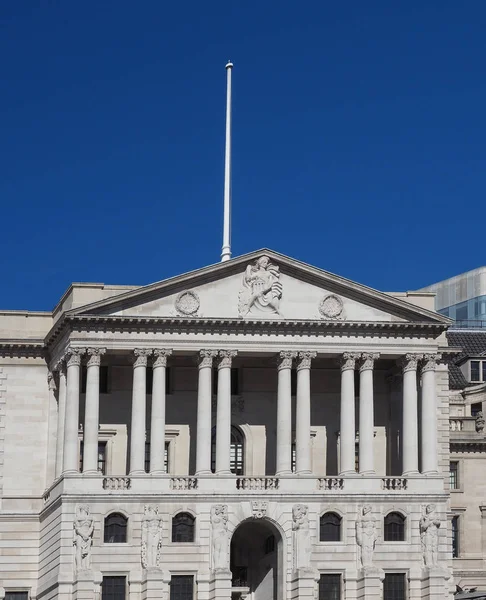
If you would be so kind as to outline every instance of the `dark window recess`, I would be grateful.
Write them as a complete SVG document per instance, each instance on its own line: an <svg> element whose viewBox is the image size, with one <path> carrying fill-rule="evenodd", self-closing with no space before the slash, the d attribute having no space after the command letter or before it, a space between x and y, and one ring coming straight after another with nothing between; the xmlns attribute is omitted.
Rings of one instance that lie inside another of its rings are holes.
<svg viewBox="0 0 486 600"><path fill-rule="evenodd" d="M406 600L406 596L405 573L385 573L385 576L383 586L383 600Z"/></svg>
<svg viewBox="0 0 486 600"><path fill-rule="evenodd" d="M470 373L471 375L470 380L473 382L479 382L480 380L480 361L471 361L470 366Z"/></svg>
<svg viewBox="0 0 486 600"><path fill-rule="evenodd" d="M146 440L145 445L145 471L150 473L150 442ZM169 442L165 442L164 459L164 464L165 472L168 473L169 471Z"/></svg>
<svg viewBox="0 0 486 600"><path fill-rule="evenodd" d="M238 426L231 426L231 433L230 458L230 469L233 474L238 475L244 475L244 435ZM213 428L212 433L211 464L212 471L214 474L216 466L215 462L216 450L216 428Z"/></svg>
<svg viewBox="0 0 486 600"><path fill-rule="evenodd" d="M240 395L240 376L239 369L235 367L236 368L231 368L231 395ZM213 367L212 374L212 394L216 395L218 391L218 369Z"/></svg>
<svg viewBox="0 0 486 600"><path fill-rule="evenodd" d="M28 592L26 591L6 591L5 593L4 600L28 600Z"/></svg>
<svg viewBox="0 0 486 600"><path fill-rule="evenodd" d="M127 543L127 518L123 515L119 513L112 513L105 518L104 523L104 543Z"/></svg>
<svg viewBox="0 0 486 600"><path fill-rule="evenodd" d="M320 537L320 541L341 541L341 523L342 519L338 514L331 512L326 513L320 517Z"/></svg>
<svg viewBox="0 0 486 600"><path fill-rule="evenodd" d="M101 474L106 475L106 450L107 444L106 440L98 443L98 470ZM84 464L84 443L82 440L80 443L79 468L80 472L83 472Z"/></svg>
<svg viewBox="0 0 486 600"><path fill-rule="evenodd" d="M172 575L170 583L170 600L193 600L194 596L194 579L192 575Z"/></svg>
<svg viewBox="0 0 486 600"><path fill-rule="evenodd" d="M146 394L151 395L153 388L153 367L146 367ZM165 394L172 394L172 371L171 367L166 367L165 380Z"/></svg>
<svg viewBox="0 0 486 600"><path fill-rule="evenodd" d="M248 568L245 566L232 566L232 587L248 587Z"/></svg>
<svg viewBox="0 0 486 600"><path fill-rule="evenodd" d="M450 473L449 471L450 479L450 489L455 489L453 490L459 489L459 468L458 470L459 463L456 461L451 461L450 464Z"/></svg>
<svg viewBox="0 0 486 600"><path fill-rule="evenodd" d="M274 535L270 535L270 536L266 538L264 545L264 550L265 554L269 554L275 551L275 537Z"/></svg>
<svg viewBox="0 0 486 600"><path fill-rule="evenodd" d="M100 366L99 373L99 391L102 395L108 393L108 379L109 375L108 366ZM83 366L81 370L81 393L86 393L87 375L87 367Z"/></svg>
<svg viewBox="0 0 486 600"><path fill-rule="evenodd" d="M452 529L452 552L453 558L459 557L459 516L454 516L451 523Z"/></svg>
<svg viewBox="0 0 486 600"><path fill-rule="evenodd" d="M354 377L355 393L355 397L358 398L359 398L360 392L360 373L359 369L358 369L354 371L355 376Z"/></svg>
<svg viewBox="0 0 486 600"><path fill-rule="evenodd" d="M293 369L291 371L291 396L296 396L297 394L297 371Z"/></svg>
<svg viewBox="0 0 486 600"><path fill-rule="evenodd" d="M385 516L384 523L384 541L392 541L392 542L405 540L405 517L399 513L393 512Z"/></svg>
<svg viewBox="0 0 486 600"><path fill-rule="evenodd" d="M478 413L481 412L482 412L482 403L475 403L471 405L471 416L476 417L477 417Z"/></svg>
<svg viewBox="0 0 486 600"><path fill-rule="evenodd" d="M195 518L191 514L185 513L180 513L172 518L172 542L178 542L187 543L194 542L195 522Z"/></svg>
<svg viewBox="0 0 486 600"><path fill-rule="evenodd" d="M126 578L123 576L104 576L102 582L102 600L125 600L126 594Z"/></svg>
<svg viewBox="0 0 486 600"><path fill-rule="evenodd" d="M341 596L341 574L321 574L319 581L318 600L340 600Z"/></svg>

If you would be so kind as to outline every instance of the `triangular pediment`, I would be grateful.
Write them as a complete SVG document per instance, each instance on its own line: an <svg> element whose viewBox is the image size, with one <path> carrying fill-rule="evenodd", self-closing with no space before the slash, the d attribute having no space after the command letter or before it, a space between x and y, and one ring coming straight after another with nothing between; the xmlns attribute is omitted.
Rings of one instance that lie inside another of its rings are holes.
<svg viewBox="0 0 486 600"><path fill-rule="evenodd" d="M172 318L177 317L219 319L336 320L355 322L420 322L449 324L449 320L441 315L306 264L273 251L265 249L127 292L114 297L69 311L69 315L107 315L123 317L151 317Z"/></svg>

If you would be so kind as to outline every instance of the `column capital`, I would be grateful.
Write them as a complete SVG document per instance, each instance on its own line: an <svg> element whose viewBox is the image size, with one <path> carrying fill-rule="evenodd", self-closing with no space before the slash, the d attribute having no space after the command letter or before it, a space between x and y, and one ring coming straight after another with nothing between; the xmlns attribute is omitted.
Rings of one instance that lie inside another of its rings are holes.
<svg viewBox="0 0 486 600"><path fill-rule="evenodd" d="M298 357L299 361L297 367L297 371L304 369L310 369L312 359L316 358L318 352L312 351L302 351L298 353Z"/></svg>
<svg viewBox="0 0 486 600"><path fill-rule="evenodd" d="M152 349L141 349L135 348L133 351L135 358L133 364L134 368L142 366L145 367L147 366L148 357L152 354Z"/></svg>
<svg viewBox="0 0 486 600"><path fill-rule="evenodd" d="M422 373L429 371L435 371L437 364L441 358L440 354L431 353L429 354L424 354L423 356L422 369Z"/></svg>
<svg viewBox="0 0 486 600"><path fill-rule="evenodd" d="M197 358L198 367L199 369L204 368L211 368L213 364L213 360L218 354L218 350L210 350L204 349L199 351L199 353L196 358Z"/></svg>
<svg viewBox="0 0 486 600"><path fill-rule="evenodd" d="M218 369L231 367L232 361L233 358L237 355L237 351L235 350L221 350L218 354L220 358L218 365Z"/></svg>
<svg viewBox="0 0 486 600"><path fill-rule="evenodd" d="M91 348L91 347L87 349L88 358L87 365L88 367L95 366L100 366L101 360L101 356L106 353L106 348Z"/></svg>
<svg viewBox="0 0 486 600"><path fill-rule="evenodd" d="M81 356L85 354L86 350L85 348L70 348L66 350L65 357L67 367L74 366L81 366Z"/></svg>
<svg viewBox="0 0 486 600"><path fill-rule="evenodd" d="M49 371L47 375L48 387L49 390L53 392L55 392L57 388L55 380L54 372L50 371Z"/></svg>
<svg viewBox="0 0 486 600"><path fill-rule="evenodd" d="M416 371L418 366L419 361L423 359L423 354L418 354L408 353L398 359L397 363L402 369L403 373L411 371Z"/></svg>
<svg viewBox="0 0 486 600"><path fill-rule="evenodd" d="M153 352L154 357L153 364L153 368L162 367L166 367L168 358L173 353L172 349L154 349Z"/></svg>
<svg viewBox="0 0 486 600"><path fill-rule="evenodd" d="M379 358L380 354L378 353L362 353L360 357L361 361L360 368L360 372L362 372L366 370L372 370L374 367L374 362Z"/></svg>
<svg viewBox="0 0 486 600"><path fill-rule="evenodd" d="M283 351L279 353L279 357L278 370L285 369L291 369L293 360L297 357L297 352L287 351Z"/></svg>
<svg viewBox="0 0 486 600"><path fill-rule="evenodd" d="M356 365L356 361L362 356L358 353L352 353L346 352L342 354L339 360L341 368L341 371L348 370L354 370Z"/></svg>

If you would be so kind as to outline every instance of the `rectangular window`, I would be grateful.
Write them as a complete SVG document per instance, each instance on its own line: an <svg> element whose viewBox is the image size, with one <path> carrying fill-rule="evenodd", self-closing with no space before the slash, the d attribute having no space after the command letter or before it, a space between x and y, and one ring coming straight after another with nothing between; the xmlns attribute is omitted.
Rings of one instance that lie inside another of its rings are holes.
<svg viewBox="0 0 486 600"><path fill-rule="evenodd" d="M321 574L319 581L318 596L318 600L340 600L341 594L341 574Z"/></svg>
<svg viewBox="0 0 486 600"><path fill-rule="evenodd" d="M452 533L452 550L453 558L457 558L459 555L459 516L454 516L451 521Z"/></svg>
<svg viewBox="0 0 486 600"><path fill-rule="evenodd" d="M293 442L291 446L291 467L292 473L295 473L296 471L296 442Z"/></svg>
<svg viewBox="0 0 486 600"><path fill-rule="evenodd" d="M486 361L482 361L482 381L485 382L486 382Z"/></svg>
<svg viewBox="0 0 486 600"><path fill-rule="evenodd" d="M450 473L449 471L450 479L450 489L456 490L459 489L459 465L458 461L451 461L450 464Z"/></svg>
<svg viewBox="0 0 486 600"><path fill-rule="evenodd" d="M358 472L359 472L359 442L356 442L355 445L355 471Z"/></svg>
<svg viewBox="0 0 486 600"><path fill-rule="evenodd" d="M172 575L170 583L170 600L194 600L194 577L191 575Z"/></svg>
<svg viewBox="0 0 486 600"><path fill-rule="evenodd" d="M271 535L265 539L264 550L265 554L269 554L275 551L275 535Z"/></svg>
<svg viewBox="0 0 486 600"><path fill-rule="evenodd" d="M145 471L150 473L150 442L146 440L145 445ZM169 474L169 442L165 442L164 457L164 464L165 472Z"/></svg>
<svg viewBox="0 0 486 600"><path fill-rule="evenodd" d="M106 455L107 441L102 441L98 443L98 472L104 475L107 475L106 468ZM83 472L84 464L84 443L82 440L80 443L79 468L80 472Z"/></svg>
<svg viewBox="0 0 486 600"><path fill-rule="evenodd" d="M125 600L126 594L126 580L125 576L104 576L102 580L102 600Z"/></svg>
<svg viewBox="0 0 486 600"><path fill-rule="evenodd" d="M5 593L4 600L28 600L28 591L6 591Z"/></svg>
<svg viewBox="0 0 486 600"><path fill-rule="evenodd" d="M475 403L471 405L471 416L476 417L477 417L478 413L481 412L482 412L482 403Z"/></svg>
<svg viewBox="0 0 486 600"><path fill-rule="evenodd" d="M473 382L479 382L480 380L480 361L471 361L470 364L470 381Z"/></svg>
<svg viewBox="0 0 486 600"><path fill-rule="evenodd" d="M406 600L406 592L405 573L385 573L385 576L383 586L383 600Z"/></svg>
<svg viewBox="0 0 486 600"><path fill-rule="evenodd" d="M99 375L99 391L102 395L108 393L108 379L109 375L108 366L100 366ZM81 393L86 393L87 373L87 367L83 366L81 370Z"/></svg>

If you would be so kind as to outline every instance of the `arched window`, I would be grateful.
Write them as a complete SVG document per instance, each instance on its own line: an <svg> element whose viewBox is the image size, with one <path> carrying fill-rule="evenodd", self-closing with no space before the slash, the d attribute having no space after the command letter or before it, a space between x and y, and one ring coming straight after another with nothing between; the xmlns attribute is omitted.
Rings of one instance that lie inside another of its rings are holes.
<svg viewBox="0 0 486 600"><path fill-rule="evenodd" d="M230 457L230 468L232 474L239 475L244 475L244 435L242 431L239 427L232 425L231 430ZM216 464L215 466L216 448L216 428L214 427L212 431L212 449L211 454L212 472L215 472Z"/></svg>
<svg viewBox="0 0 486 600"><path fill-rule="evenodd" d="M104 523L104 543L127 543L127 527L128 519L123 515L119 513L112 513L105 518Z"/></svg>
<svg viewBox="0 0 486 600"><path fill-rule="evenodd" d="M172 522L172 542L194 542L194 534L195 518L191 514L182 512L173 517Z"/></svg>
<svg viewBox="0 0 486 600"><path fill-rule="evenodd" d="M342 518L337 514L333 512L328 512L320 517L320 541L341 541L341 524Z"/></svg>
<svg viewBox="0 0 486 600"><path fill-rule="evenodd" d="M385 516L384 523L384 541L405 541L405 517L401 514L397 512L392 512Z"/></svg>

